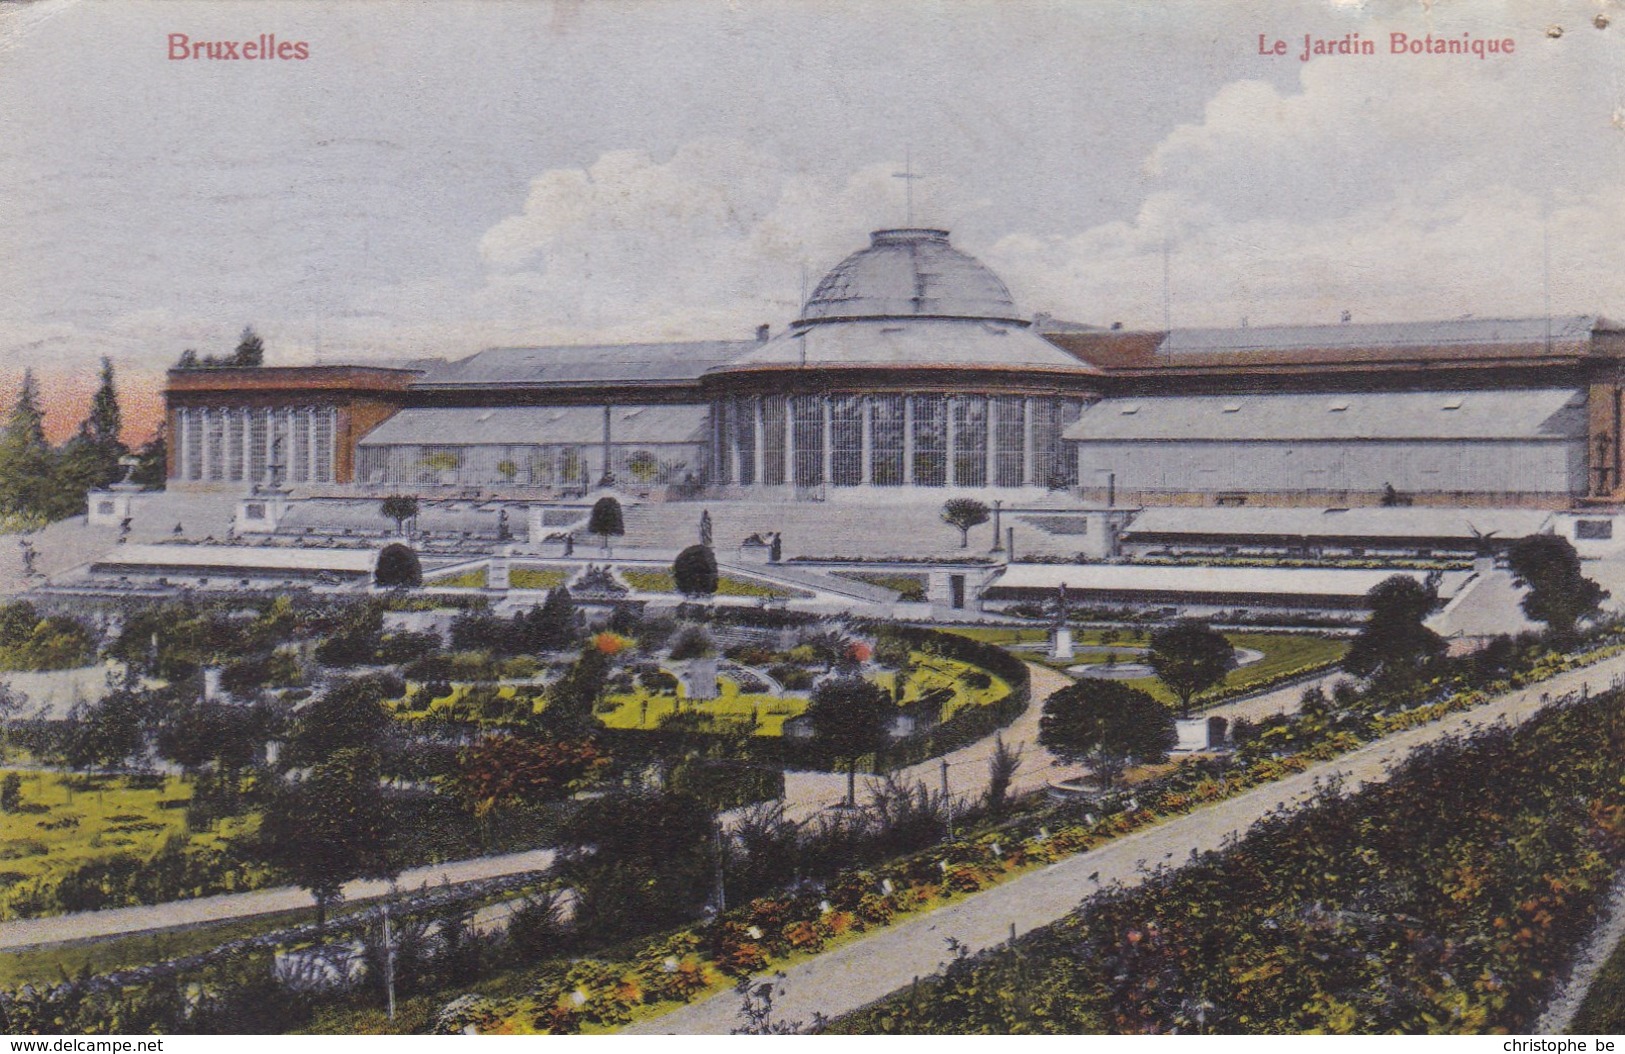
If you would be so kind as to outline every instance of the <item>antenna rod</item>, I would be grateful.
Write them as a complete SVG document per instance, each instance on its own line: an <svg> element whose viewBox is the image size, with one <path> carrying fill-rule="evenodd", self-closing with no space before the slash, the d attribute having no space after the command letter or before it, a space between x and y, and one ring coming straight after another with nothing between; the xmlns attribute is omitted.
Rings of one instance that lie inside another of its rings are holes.
<svg viewBox="0 0 1625 1054"><path fill-rule="evenodd" d="M1163 319L1165 335L1163 343L1167 353L1169 363L1171 366L1172 349L1170 258L1170 241L1165 234L1162 254L1163 270L1162 281L1163 305Z"/></svg>
<svg viewBox="0 0 1625 1054"><path fill-rule="evenodd" d="M905 226L913 227L912 206L912 189L913 181L923 178L912 171L911 144L905 148L905 170L900 173L892 173L893 177L903 180L905 184L906 216Z"/></svg>
<svg viewBox="0 0 1625 1054"><path fill-rule="evenodd" d="M1548 197L1543 209L1542 246L1543 256L1543 310L1545 318L1545 350L1549 356L1552 349L1551 267L1549 230L1550 212L1550 198Z"/></svg>

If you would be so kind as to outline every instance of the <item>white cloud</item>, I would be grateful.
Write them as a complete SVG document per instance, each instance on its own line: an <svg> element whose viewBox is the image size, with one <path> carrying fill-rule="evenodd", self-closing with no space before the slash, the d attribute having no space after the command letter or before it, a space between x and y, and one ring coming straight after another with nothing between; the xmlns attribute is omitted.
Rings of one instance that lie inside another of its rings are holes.
<svg viewBox="0 0 1625 1054"><path fill-rule="evenodd" d="M1163 247L1170 245L1172 320L1176 326L1335 320L1345 308L1366 319L1536 314L1544 310L1543 238L1550 238L1551 307L1557 312L1625 312L1625 285L1616 263L1625 232L1625 137L1610 125L1618 90L1589 67L1561 80L1552 76L1619 48L1591 41L1569 60L1532 54L1545 42L1523 37L1527 55L1497 63L1458 58L1369 58L1311 61L1303 66L1295 92L1253 79L1229 83L1209 98L1200 122L1173 128L1145 159L1146 189L1137 216L1070 235L1008 234L987 249L986 258L1036 308L1067 317L1151 327L1162 325ZM1382 24L1367 24L1365 35L1385 40Z"/></svg>
<svg viewBox="0 0 1625 1054"><path fill-rule="evenodd" d="M730 139L703 139L683 146L664 162L636 150L606 154L584 169L552 169L533 179L522 211L496 222L479 241L488 271L487 285L472 298L479 314L543 333L586 334L622 339L742 335L756 322L784 323L797 312L804 279L815 284L825 270L866 243L867 231L896 217L903 191L891 175L898 163L873 163L837 180L790 170L772 156ZM944 196L955 191L939 179L933 191Z"/></svg>

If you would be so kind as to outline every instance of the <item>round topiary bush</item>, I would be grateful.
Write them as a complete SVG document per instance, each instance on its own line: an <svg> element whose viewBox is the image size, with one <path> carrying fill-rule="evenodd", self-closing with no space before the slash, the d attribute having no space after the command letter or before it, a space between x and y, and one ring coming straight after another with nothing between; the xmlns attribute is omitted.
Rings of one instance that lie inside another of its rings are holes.
<svg viewBox="0 0 1625 1054"><path fill-rule="evenodd" d="M422 572L420 560L414 550L402 543L391 543L383 548L379 555L374 574L374 581L377 586L388 588L414 588L422 586Z"/></svg>

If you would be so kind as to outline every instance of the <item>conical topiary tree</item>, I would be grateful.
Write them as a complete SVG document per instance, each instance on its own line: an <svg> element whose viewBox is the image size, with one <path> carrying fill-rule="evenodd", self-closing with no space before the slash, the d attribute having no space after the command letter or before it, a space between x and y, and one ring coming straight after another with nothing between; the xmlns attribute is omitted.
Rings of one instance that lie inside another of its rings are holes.
<svg viewBox="0 0 1625 1054"><path fill-rule="evenodd" d="M592 508L587 528L588 533L600 536L605 552L611 553L609 538L624 536L624 522L622 509L618 499L607 495L598 500Z"/></svg>

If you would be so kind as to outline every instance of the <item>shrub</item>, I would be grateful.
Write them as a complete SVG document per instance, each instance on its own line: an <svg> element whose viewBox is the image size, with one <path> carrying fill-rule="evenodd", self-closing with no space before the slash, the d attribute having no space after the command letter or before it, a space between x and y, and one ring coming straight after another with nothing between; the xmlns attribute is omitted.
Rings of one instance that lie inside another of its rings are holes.
<svg viewBox="0 0 1625 1054"><path fill-rule="evenodd" d="M422 572L420 560L411 548L401 543L390 543L380 552L374 574L374 584L384 588L416 588L422 585Z"/></svg>
<svg viewBox="0 0 1625 1054"><path fill-rule="evenodd" d="M715 653L714 645L710 636L702 627L692 626L680 631L671 647L670 656L673 660L684 660L707 657Z"/></svg>

